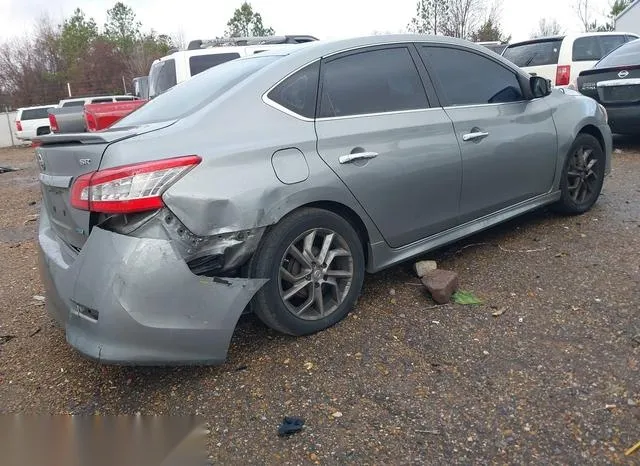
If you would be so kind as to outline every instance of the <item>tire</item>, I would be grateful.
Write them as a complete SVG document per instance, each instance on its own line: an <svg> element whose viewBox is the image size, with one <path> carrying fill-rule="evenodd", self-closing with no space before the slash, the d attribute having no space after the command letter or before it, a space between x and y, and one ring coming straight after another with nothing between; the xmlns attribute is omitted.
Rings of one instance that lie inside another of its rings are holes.
<svg viewBox="0 0 640 466"><path fill-rule="evenodd" d="M315 208L304 208L290 214L267 231L250 263L249 276L270 279L255 295L252 302L252 309L261 321L273 329L282 333L295 336L312 334L330 327L343 319L354 306L361 291L364 276L365 262L362 242L350 223L335 213ZM320 263L324 256L324 264ZM327 241L330 247L326 248Z"/></svg>
<svg viewBox="0 0 640 466"><path fill-rule="evenodd" d="M605 158L603 150L598 140L592 135L581 133L576 138L565 160L560 185L561 198L553 207L555 211L568 215L578 215L589 211L598 199L603 186L605 166Z"/></svg>

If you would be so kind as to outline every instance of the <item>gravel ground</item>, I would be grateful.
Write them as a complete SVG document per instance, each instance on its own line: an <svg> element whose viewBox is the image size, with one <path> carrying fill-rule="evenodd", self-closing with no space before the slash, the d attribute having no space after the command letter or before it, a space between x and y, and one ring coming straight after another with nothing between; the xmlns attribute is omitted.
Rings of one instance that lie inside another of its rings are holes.
<svg viewBox="0 0 640 466"><path fill-rule="evenodd" d="M473 292L485 302L481 306L434 306L407 264L367 278L358 307L343 323L317 335L296 339L272 333L251 316L241 318L225 366L202 368L129 368L97 365L74 352L34 296L43 294L36 266L35 219L40 204L32 149L0 149L0 165L22 168L17 172L0 174L0 302L0 335L16 337L0 344L0 413L115 414L200 414L210 425L209 452L215 463L271 464L338 463L371 464L400 463L483 463L640 464L640 453L626 458L623 452L640 439L640 159L640 140L617 140L612 172L599 203L586 215L567 219L541 210L430 254L443 268L458 271L462 288ZM303 416L307 422L304 431L284 440L275 434L283 415Z"/></svg>

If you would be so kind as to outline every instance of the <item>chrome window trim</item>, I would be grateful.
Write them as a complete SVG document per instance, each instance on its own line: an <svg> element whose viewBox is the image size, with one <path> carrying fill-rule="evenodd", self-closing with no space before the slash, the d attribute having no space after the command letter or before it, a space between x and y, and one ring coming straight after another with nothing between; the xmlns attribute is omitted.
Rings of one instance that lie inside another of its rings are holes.
<svg viewBox="0 0 640 466"><path fill-rule="evenodd" d="M631 85L640 85L640 78L633 78L629 79L617 79L597 82L597 88L610 87L624 86Z"/></svg>

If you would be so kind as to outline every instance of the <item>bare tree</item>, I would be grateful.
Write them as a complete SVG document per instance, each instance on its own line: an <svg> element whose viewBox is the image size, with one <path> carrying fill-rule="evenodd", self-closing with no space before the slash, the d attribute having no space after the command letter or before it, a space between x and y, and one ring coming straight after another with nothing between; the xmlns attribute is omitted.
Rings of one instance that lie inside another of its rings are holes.
<svg viewBox="0 0 640 466"><path fill-rule="evenodd" d="M576 2L574 6L574 9L582 25L585 32L590 32L592 24L591 17L591 5L589 0L575 0Z"/></svg>
<svg viewBox="0 0 640 466"><path fill-rule="evenodd" d="M541 18L538 25L538 29L531 35L535 38L546 37L562 34L563 30L562 26L554 19L545 18Z"/></svg>
<svg viewBox="0 0 640 466"><path fill-rule="evenodd" d="M487 10L485 0L449 0L449 15L446 27L446 35L466 39L470 38L482 23Z"/></svg>

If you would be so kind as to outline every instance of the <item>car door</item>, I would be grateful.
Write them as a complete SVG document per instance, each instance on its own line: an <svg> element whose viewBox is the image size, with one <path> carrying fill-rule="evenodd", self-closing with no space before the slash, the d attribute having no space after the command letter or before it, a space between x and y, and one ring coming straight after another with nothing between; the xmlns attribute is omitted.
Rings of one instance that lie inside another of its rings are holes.
<svg viewBox="0 0 640 466"><path fill-rule="evenodd" d="M460 221L466 222L545 193L551 189L555 173L557 150L557 136L551 110L544 98L527 100L523 96L520 81L513 70L485 54L469 49L447 46L420 45L420 50L447 114L451 117L462 154L462 186L460 204Z"/></svg>
<svg viewBox="0 0 640 466"><path fill-rule="evenodd" d="M371 217L391 247L400 247L453 226L456 222L461 184L461 156L450 119L439 105L430 106L427 91L435 98L433 90L425 86L421 77L424 68L412 44L397 44L389 46L364 48L324 58L321 65L320 93L316 123L318 153L341 179Z"/></svg>

